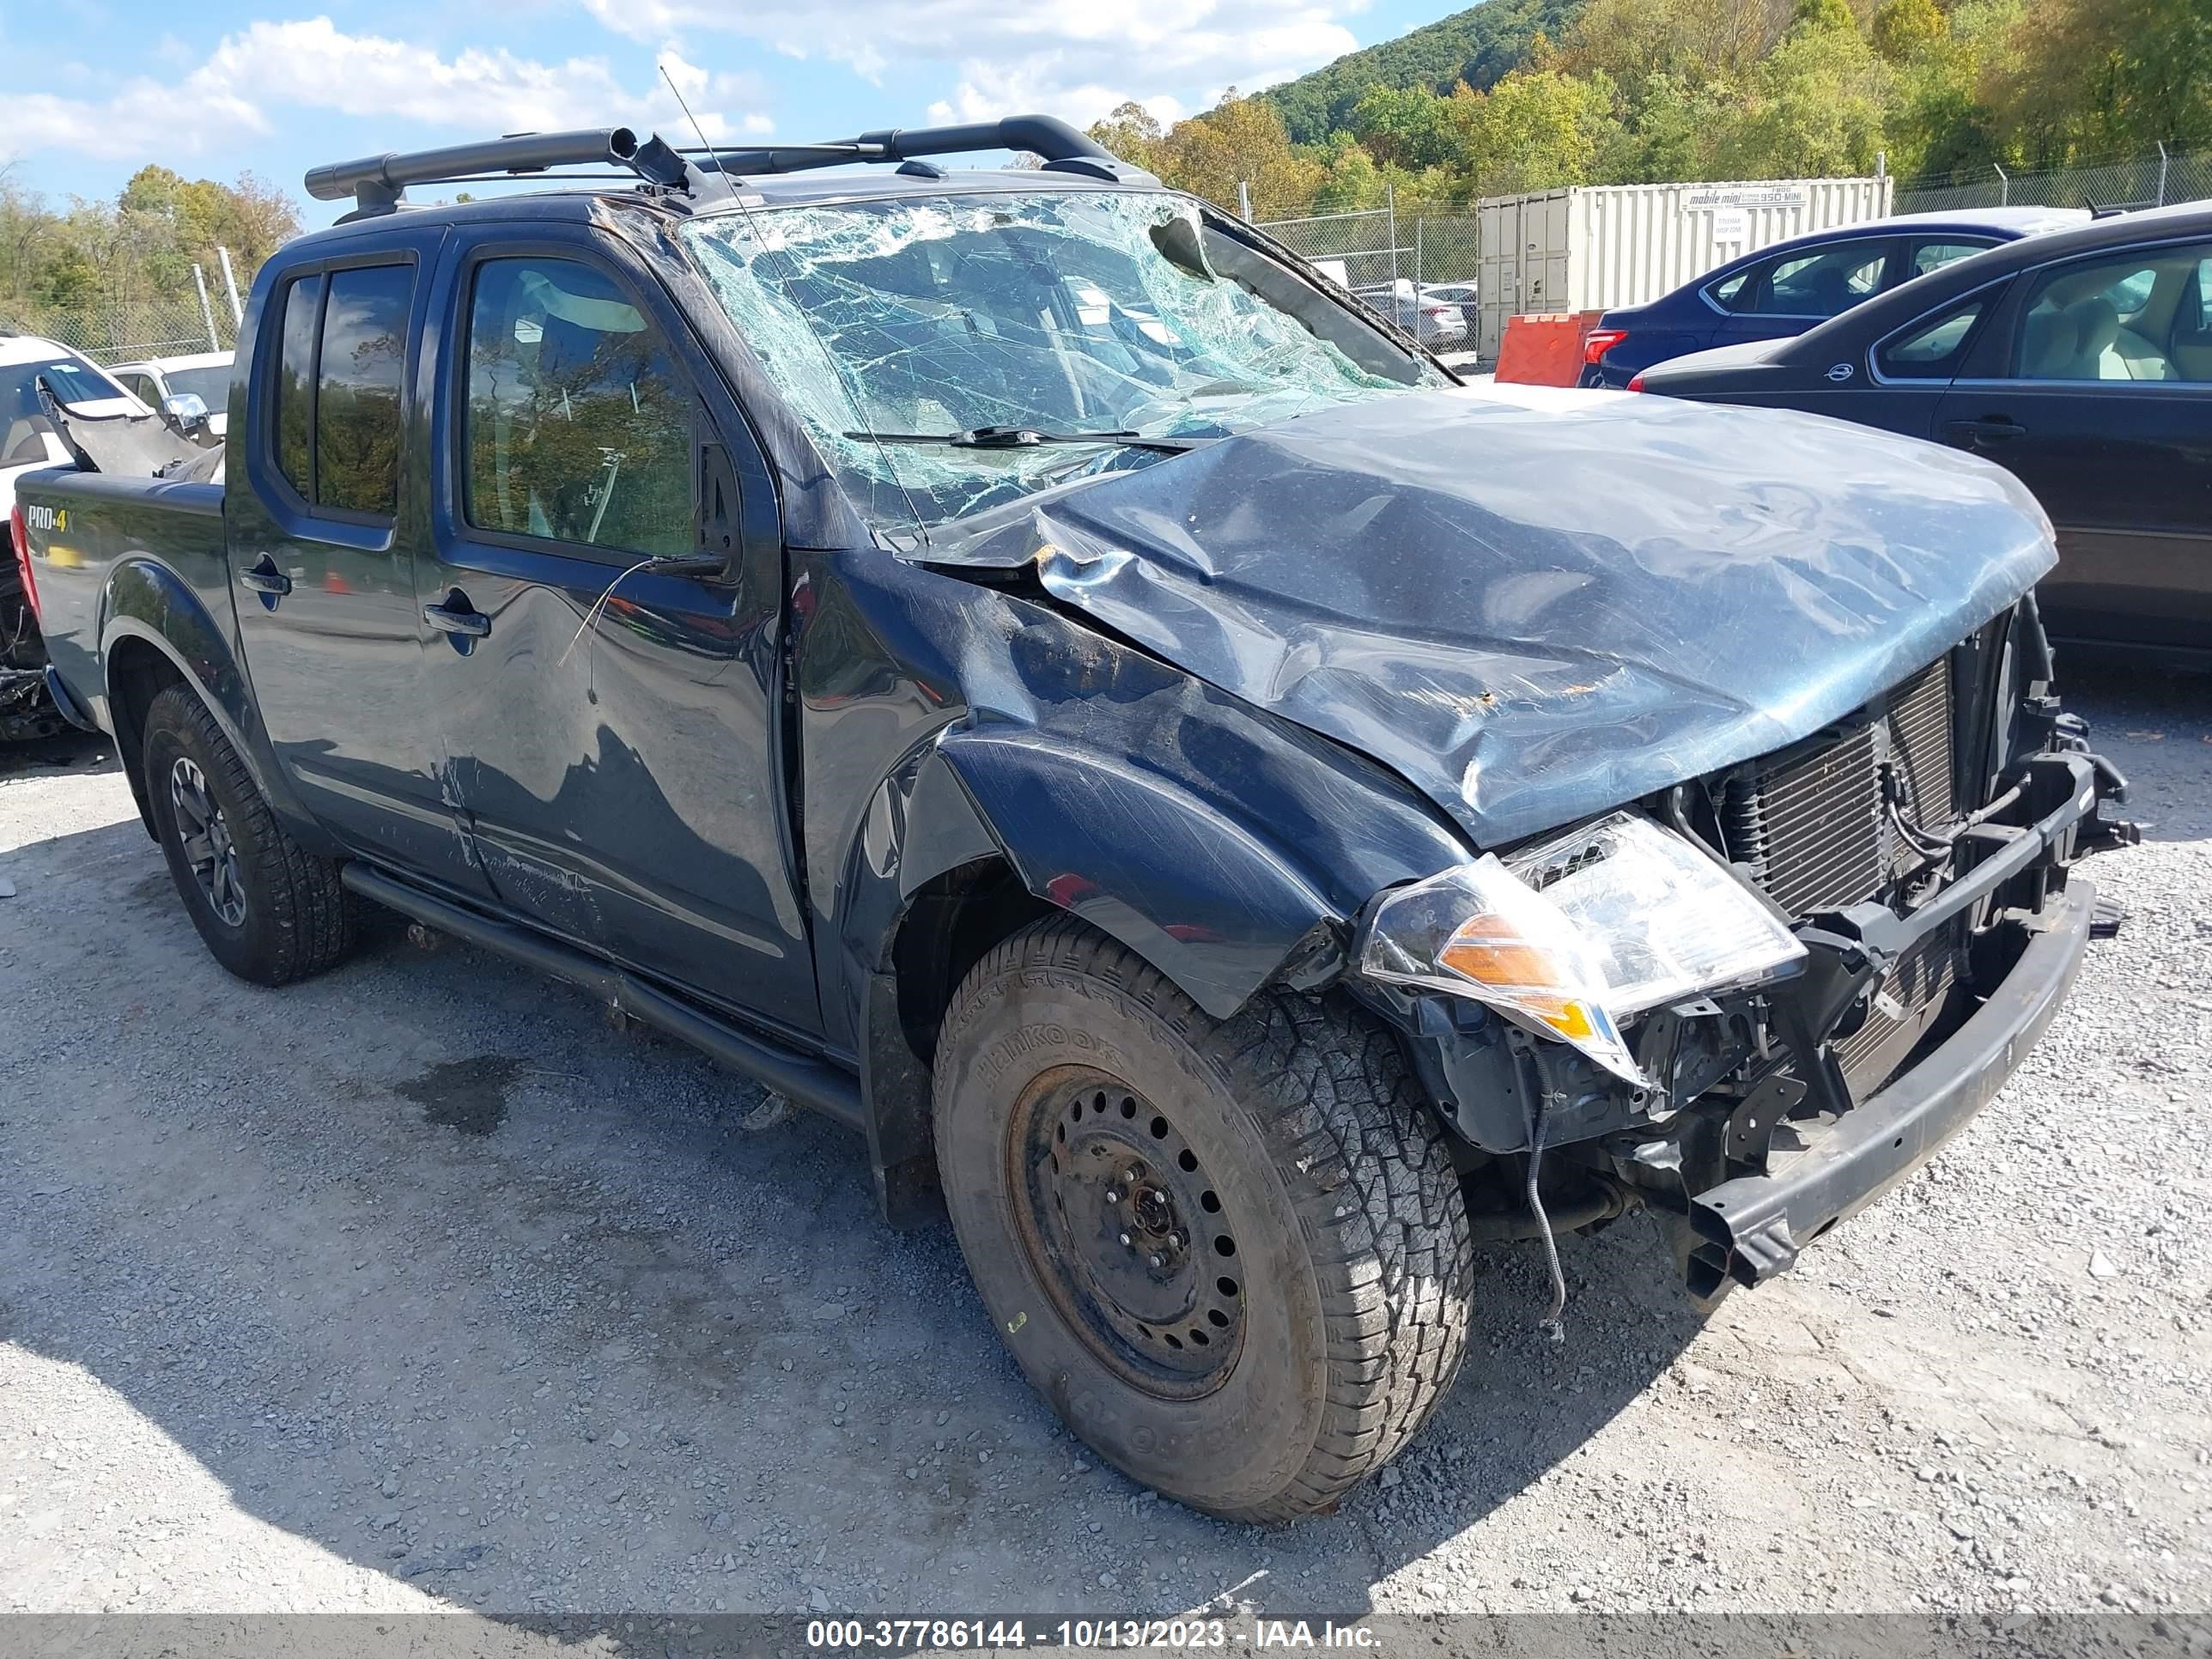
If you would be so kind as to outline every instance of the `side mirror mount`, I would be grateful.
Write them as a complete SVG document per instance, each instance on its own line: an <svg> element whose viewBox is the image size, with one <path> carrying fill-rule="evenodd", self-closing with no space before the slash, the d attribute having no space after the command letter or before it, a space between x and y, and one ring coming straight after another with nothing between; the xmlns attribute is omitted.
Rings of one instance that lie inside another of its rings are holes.
<svg viewBox="0 0 2212 1659"><path fill-rule="evenodd" d="M696 553L656 560L653 568L668 574L688 575L708 580L732 580L738 563L738 495L735 477L726 448L719 443L702 444L699 452L699 491L696 514Z"/></svg>

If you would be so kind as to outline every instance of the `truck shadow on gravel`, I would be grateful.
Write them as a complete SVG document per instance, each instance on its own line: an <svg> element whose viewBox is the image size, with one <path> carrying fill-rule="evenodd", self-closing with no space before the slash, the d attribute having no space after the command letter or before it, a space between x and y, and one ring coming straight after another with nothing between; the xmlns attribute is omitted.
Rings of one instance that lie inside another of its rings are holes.
<svg viewBox="0 0 2212 1659"><path fill-rule="evenodd" d="M64 772L85 774L120 769L112 741L104 736L71 732L30 742L0 742L0 780L34 778Z"/></svg>
<svg viewBox="0 0 2212 1659"><path fill-rule="evenodd" d="M876 1216L860 1140L826 1121L763 1111L758 1090L668 1041L613 1031L581 996L466 949L419 950L387 928L355 963L277 994L231 981L206 961L182 914L131 896L131 876L159 874L158 853L131 821L26 849L52 878L26 887L24 920L55 939L44 966L82 991L55 1006L36 1073L1 1066L0 1177L30 1194L0 1267L0 1336L97 1380L216 1481L240 1511L319 1547L300 1582L198 1583L199 1601L398 1607L403 1583L495 1617L605 1612L1000 1610L1166 1614L1233 1598L1279 1610L1352 1616L1370 1609L1374 1588L1528 1490L1639 1397L1698 1329L1644 1222L1564 1244L1571 1293L1564 1345L1536 1331L1547 1287L1534 1247L1486 1248L1474 1339L1459 1385L1401 1462L1328 1517L1278 1532L1221 1524L1153 1498L1087 1455L1015 1372L970 1290L948 1225L894 1234ZM161 1608L160 1571L140 1564L107 1584L99 1567L52 1567L69 1606ZM74 1561L120 1559L136 1522L167 1499L157 1483L51 1547ZM1460 1577L1437 1589L1479 1606L1485 1583Z"/></svg>
<svg viewBox="0 0 2212 1659"><path fill-rule="evenodd" d="M277 994L232 981L205 958L139 825L125 817L12 853L9 944L0 953L0 997L39 1012L38 1041L0 1054L0 1362L40 1368L17 1398L70 1403L75 1464L111 1462L97 1425L150 1425L167 1449L120 1473L97 1504L57 1487L15 1553L33 1605L149 1609L191 1604L406 1607L417 1590L497 1618L638 1612L1044 1610L1125 1617L1249 1601L1265 1610L1350 1617L1370 1609L1380 1582L1457 1607L1575 1589L1553 1528L1595 1481L1644 1481L1632 1422L1699 1327L1645 1221L1563 1244L1571 1291L1563 1344L1534 1328L1547 1295L1540 1251L1525 1245L1485 1249L1473 1345L1457 1387L1395 1468L1328 1517L1278 1532L1224 1525L1152 1498L1088 1456L1020 1379L982 1316L946 1226L896 1235L878 1220L859 1139L824 1121L764 1111L758 1090L668 1041L614 1032L584 997L467 949L418 950L389 925L343 969ZM2142 780L2135 811L2156 838L2212 837L2212 680L2082 672L2075 694L2105 749ZM258 1522L315 1548L237 1535ZM1501 1509L1479 1547L1445 1547ZM658 1654L665 1638L610 1632L614 1642ZM190 1552L196 1528L232 1541Z"/></svg>

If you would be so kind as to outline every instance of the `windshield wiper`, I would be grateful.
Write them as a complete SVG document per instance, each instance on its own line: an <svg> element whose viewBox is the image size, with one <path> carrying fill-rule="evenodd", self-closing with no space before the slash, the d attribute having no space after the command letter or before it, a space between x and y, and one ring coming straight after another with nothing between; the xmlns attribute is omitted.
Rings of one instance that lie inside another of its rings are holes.
<svg viewBox="0 0 2212 1659"><path fill-rule="evenodd" d="M1008 449L1061 444L1109 444L1182 453L1220 441L1214 437L1146 436L1128 429L1057 434L1029 428L1003 425L981 427L961 432L944 434L915 434L849 431L842 434L848 439L890 443L940 445L981 449Z"/></svg>

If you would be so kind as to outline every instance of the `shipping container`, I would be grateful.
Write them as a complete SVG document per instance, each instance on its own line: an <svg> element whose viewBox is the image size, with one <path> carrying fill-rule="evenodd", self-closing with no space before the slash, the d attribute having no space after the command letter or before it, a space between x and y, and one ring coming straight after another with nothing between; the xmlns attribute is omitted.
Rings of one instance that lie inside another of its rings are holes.
<svg viewBox="0 0 2212 1659"><path fill-rule="evenodd" d="M1518 313L1595 310L1648 302L1739 255L1808 233L1885 216L1891 211L1892 180L1886 177L1571 187L1479 202L1480 353L1495 358L1507 317Z"/></svg>

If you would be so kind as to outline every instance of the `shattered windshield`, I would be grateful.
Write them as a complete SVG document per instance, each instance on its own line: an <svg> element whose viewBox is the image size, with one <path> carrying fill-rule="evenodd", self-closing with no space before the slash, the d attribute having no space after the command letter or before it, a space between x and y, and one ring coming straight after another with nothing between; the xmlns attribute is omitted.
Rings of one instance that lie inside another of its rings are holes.
<svg viewBox="0 0 2212 1659"><path fill-rule="evenodd" d="M1193 202L1163 192L1072 191L1030 195L945 196L757 210L691 222L681 233L723 307L872 522L893 532L954 519L1084 474L1155 465L1170 457L1109 436L1078 444L981 448L910 441L1012 427L1051 435L1097 434L1201 440L1282 421L1311 410L1447 382L1446 377L1285 267L1204 219Z"/></svg>

